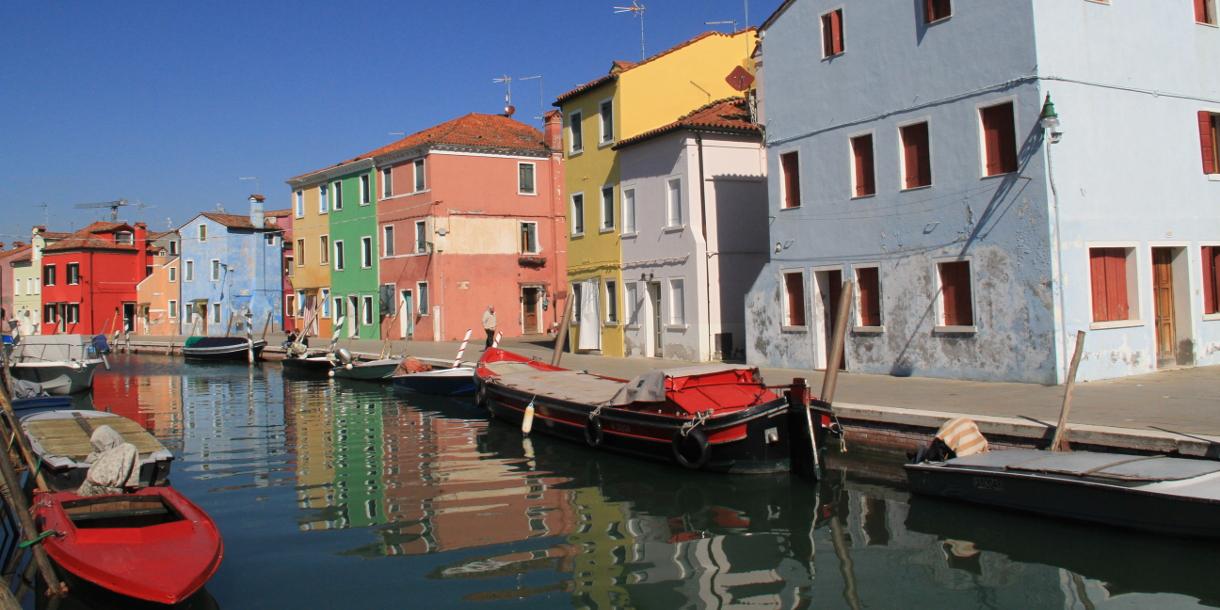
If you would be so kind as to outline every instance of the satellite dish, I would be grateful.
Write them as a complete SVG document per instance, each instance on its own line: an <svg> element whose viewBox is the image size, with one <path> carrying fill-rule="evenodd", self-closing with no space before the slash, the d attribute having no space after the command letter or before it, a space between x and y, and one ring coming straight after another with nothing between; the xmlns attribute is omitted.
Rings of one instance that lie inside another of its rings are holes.
<svg viewBox="0 0 1220 610"><path fill-rule="evenodd" d="M725 79L732 88L738 91L746 91L751 87L755 80L754 75L741 66L736 66Z"/></svg>

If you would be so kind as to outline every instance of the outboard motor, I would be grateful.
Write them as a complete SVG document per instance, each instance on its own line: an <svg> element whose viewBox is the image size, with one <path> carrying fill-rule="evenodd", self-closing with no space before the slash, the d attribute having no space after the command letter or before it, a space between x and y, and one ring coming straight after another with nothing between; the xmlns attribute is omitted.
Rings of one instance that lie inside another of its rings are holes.
<svg viewBox="0 0 1220 610"><path fill-rule="evenodd" d="M105 335L100 334L93 337L92 342L92 346L99 355L111 354L111 349Z"/></svg>
<svg viewBox="0 0 1220 610"><path fill-rule="evenodd" d="M345 348L340 347L335 350L335 354L340 363L345 365L349 364L353 362L353 357L349 350Z"/></svg>

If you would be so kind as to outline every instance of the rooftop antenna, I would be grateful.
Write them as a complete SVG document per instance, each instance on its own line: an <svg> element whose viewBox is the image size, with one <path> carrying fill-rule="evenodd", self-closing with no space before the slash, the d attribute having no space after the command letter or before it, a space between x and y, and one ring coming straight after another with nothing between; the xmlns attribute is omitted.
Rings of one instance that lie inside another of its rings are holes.
<svg viewBox="0 0 1220 610"><path fill-rule="evenodd" d="M43 212L44 220L43 226L49 226L49 220L48 205L45 201L40 204L36 207L41 207Z"/></svg>
<svg viewBox="0 0 1220 610"><path fill-rule="evenodd" d="M543 75L530 75L532 76L518 77L517 81L537 80L539 84L539 89L540 111L544 114L546 110L545 99L543 91ZM534 118L540 119L543 117L539 116Z"/></svg>
<svg viewBox="0 0 1220 610"><path fill-rule="evenodd" d="M254 181L256 185L255 192L261 194L262 192L260 179L256 176L241 176L237 178L240 181Z"/></svg>
<svg viewBox="0 0 1220 610"><path fill-rule="evenodd" d="M172 217L167 216L165 220L166 220L167 226L167 230L172 230L174 227Z"/></svg>
<svg viewBox="0 0 1220 610"><path fill-rule="evenodd" d="M738 22L735 20L718 20L716 21L704 21L705 25L711 26L728 25L732 25L732 32L735 33L738 31Z"/></svg>
<svg viewBox="0 0 1220 610"><path fill-rule="evenodd" d="M638 0L633 0L631 6L614 6L614 14L630 14L639 18L640 28L641 62L646 58L645 49L645 38L644 15L646 7L638 2Z"/></svg>
<svg viewBox="0 0 1220 610"><path fill-rule="evenodd" d="M750 27L749 10L749 0L743 0L744 8L744 21L746 28Z"/></svg>
<svg viewBox="0 0 1220 610"><path fill-rule="evenodd" d="M505 101L504 112L505 116L511 116L515 109L512 103L512 96L511 85L513 78L506 74L499 77L491 79L493 83L502 84L506 85Z"/></svg>
<svg viewBox="0 0 1220 610"><path fill-rule="evenodd" d="M111 210L111 222L118 222L118 208L130 205L127 200L122 199L112 201L76 204L74 207L78 209L105 209L107 208Z"/></svg>

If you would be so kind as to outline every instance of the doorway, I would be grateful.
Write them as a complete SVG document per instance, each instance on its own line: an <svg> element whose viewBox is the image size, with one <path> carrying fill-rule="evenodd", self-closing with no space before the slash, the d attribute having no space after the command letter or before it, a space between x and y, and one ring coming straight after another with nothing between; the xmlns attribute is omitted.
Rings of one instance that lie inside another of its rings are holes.
<svg viewBox="0 0 1220 610"><path fill-rule="evenodd" d="M122 307L123 327L125 333L133 332L135 329L136 311L137 311L135 303L123 303Z"/></svg>
<svg viewBox="0 0 1220 610"><path fill-rule="evenodd" d="M401 298L399 306L400 330L401 339L409 339L413 335L414 327L413 298L412 290L401 290L400 293Z"/></svg>
<svg viewBox="0 0 1220 610"><path fill-rule="evenodd" d="M647 294L646 328L645 349L645 357L663 357L661 293L661 282L649 282L646 284Z"/></svg>
<svg viewBox="0 0 1220 610"><path fill-rule="evenodd" d="M539 309L541 298L542 288L535 286L527 286L522 287L521 298L521 310L522 328L523 334L535 334L541 332L539 325Z"/></svg>
<svg viewBox="0 0 1220 610"><path fill-rule="evenodd" d="M841 269L815 271L814 275L817 286L817 294L819 301L815 310L820 313L820 325L823 337L821 343L821 369L827 369L831 355L835 321L837 317L843 282ZM846 355L844 350L844 355L837 364L840 370L846 370L845 363Z"/></svg>
<svg viewBox="0 0 1220 610"><path fill-rule="evenodd" d="M201 327L200 332L201 336L208 336L208 302L205 300L196 302L196 309L195 314Z"/></svg>
<svg viewBox="0 0 1220 610"><path fill-rule="evenodd" d="M1152 247L1152 265L1153 315L1157 363L1158 367L1193 364L1194 353L1188 307L1190 300L1188 258L1185 254L1185 249L1180 247Z"/></svg>
<svg viewBox="0 0 1220 610"><path fill-rule="evenodd" d="M348 338L357 338L359 326L358 317L360 315L359 302L359 297L356 295L350 295L347 297L348 303L347 310L348 316L347 316Z"/></svg>

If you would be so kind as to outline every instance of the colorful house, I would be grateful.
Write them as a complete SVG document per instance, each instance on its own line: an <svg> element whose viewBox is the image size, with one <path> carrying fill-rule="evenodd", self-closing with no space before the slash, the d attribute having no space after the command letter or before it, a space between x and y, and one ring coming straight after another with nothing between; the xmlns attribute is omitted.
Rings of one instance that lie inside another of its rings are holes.
<svg viewBox="0 0 1220 610"><path fill-rule="evenodd" d="M341 165L297 176L286 181L292 189L292 223L294 270L292 274L295 314L294 327L305 330L310 335L327 337L331 336L333 316L331 291L332 256L334 249L331 241L329 220L332 182L360 168ZM371 161L364 161L362 167L371 168Z"/></svg>
<svg viewBox="0 0 1220 610"><path fill-rule="evenodd" d="M169 231L153 235L150 241L153 248L151 257L152 273L136 285L139 315L136 332L143 335L172 336L180 334L179 321L181 312L179 247L180 239L177 231Z"/></svg>
<svg viewBox="0 0 1220 610"><path fill-rule="evenodd" d="M499 330L507 337L543 333L556 326L566 305L564 287L565 251L563 235L562 162L557 148L560 143L560 118L556 112L546 116L545 134L508 116L471 113L416 133L365 155L375 163L379 198L377 208L381 284L390 289L386 337L436 341L461 339L467 329L481 330L481 316L488 305L496 306Z"/></svg>
<svg viewBox="0 0 1220 610"><path fill-rule="evenodd" d="M261 195L251 195L249 215L208 212L201 213L177 229L181 236L181 330L183 334L214 336L245 333L246 324L251 324L256 333L269 324L273 329L281 324L282 278L282 255L279 230L266 220L262 207L264 199Z"/></svg>
<svg viewBox="0 0 1220 610"><path fill-rule="evenodd" d="M664 357L698 361L745 357L744 296L767 260L766 170L759 126L752 121L746 98L736 97L706 104L674 122L617 143L621 183L621 241L624 306L622 319L627 356Z"/></svg>
<svg viewBox="0 0 1220 610"><path fill-rule="evenodd" d="M295 329L295 325L296 297L292 282L295 271L294 252L294 243L292 229L292 209L287 209L266 211L265 216L268 224L272 225L280 231L282 246L282 296L281 301L283 316L282 330L287 333Z"/></svg>
<svg viewBox="0 0 1220 610"><path fill-rule="evenodd" d="M577 349L617 356L625 354L620 292L623 282L621 247L621 198L619 158L614 143L669 124L700 105L737 94L727 78L736 69L751 69L749 54L756 41L756 33L751 29L734 34L707 32L638 63L614 61L608 74L560 95L554 104L562 110L565 129L565 194L569 220L568 278L576 305L573 321L573 344Z"/></svg>
<svg viewBox="0 0 1220 610"><path fill-rule="evenodd" d="M115 331L135 331L137 312L136 285L151 273L149 248L145 223L103 222L99 221L55 243L45 246L42 251L42 333L108 334Z"/></svg>
<svg viewBox="0 0 1220 610"><path fill-rule="evenodd" d="M32 231L30 244L23 250L12 255L8 262L10 268L13 285L12 305L14 319L18 322L20 334L27 335L41 333L42 300L41 275L43 249L48 245L68 237L69 233L49 232L42 226L35 226Z"/></svg>
<svg viewBox="0 0 1220 610"><path fill-rule="evenodd" d="M331 279L332 321L343 320L343 337L377 339L381 337L381 320L384 313L379 302L378 261L376 240L377 224L373 195L373 169L362 163L360 169L331 179L328 194L330 198L329 231L332 246L331 267Z"/></svg>

